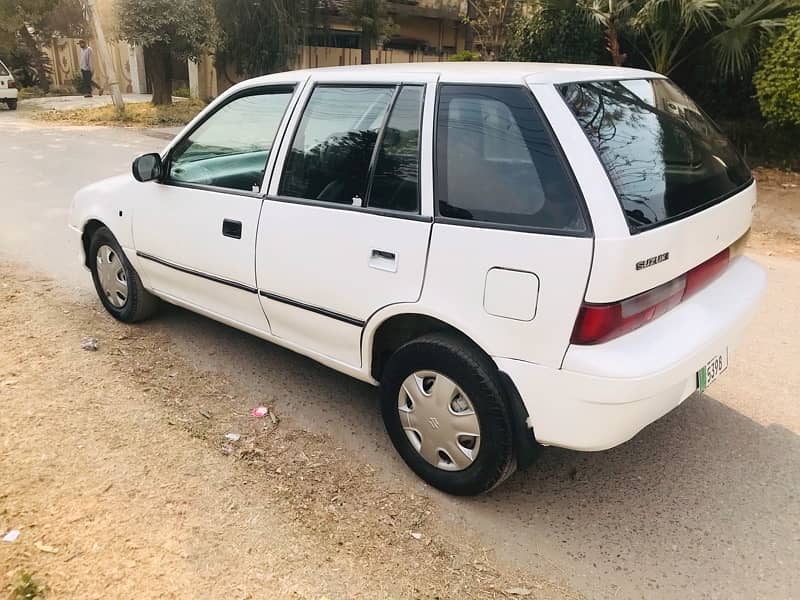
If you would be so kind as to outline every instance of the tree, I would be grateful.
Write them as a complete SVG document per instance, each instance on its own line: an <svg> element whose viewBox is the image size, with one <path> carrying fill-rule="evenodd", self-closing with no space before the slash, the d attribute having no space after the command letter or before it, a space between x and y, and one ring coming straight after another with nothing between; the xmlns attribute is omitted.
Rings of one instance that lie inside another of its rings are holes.
<svg viewBox="0 0 800 600"><path fill-rule="evenodd" d="M588 20L584 14L574 6L564 8L540 5L517 18L511 31L508 56L514 60L597 64L604 60L604 35L595 22Z"/></svg>
<svg viewBox="0 0 800 600"><path fill-rule="evenodd" d="M712 54L716 71L723 78L731 78L747 72L757 58L760 49L784 24L785 19L795 8L794 0L637 0L542 0L546 5L562 7L571 4L603 28L612 64L623 65L627 57L620 49L620 38L624 36L651 70L669 75L682 64L704 52Z"/></svg>
<svg viewBox="0 0 800 600"><path fill-rule="evenodd" d="M467 14L464 20L467 27L480 47L481 54L484 59L493 60L503 56L507 39L507 33L522 3L522 0L468 0Z"/></svg>
<svg viewBox="0 0 800 600"><path fill-rule="evenodd" d="M83 35L86 25L80 0L7 0L0 3L0 49L10 57L10 66L23 85L38 85L44 89L48 90L50 69L48 57L40 48L52 35Z"/></svg>
<svg viewBox="0 0 800 600"><path fill-rule="evenodd" d="M729 0L722 2L715 0L648 0L634 19L634 26L642 37L645 47L645 59L651 69L669 75L681 64L702 52L711 52L719 75L724 78L732 78L748 70L757 58L760 48L785 24L785 18L792 10L792 0Z"/></svg>
<svg viewBox="0 0 800 600"><path fill-rule="evenodd" d="M606 48L611 58L613 66L620 66L624 64L627 58L626 54L622 53L620 46L620 37L623 31L629 27L629 23L634 12L633 3L629 0L594 0L585 7L591 18L602 28L606 42Z"/></svg>
<svg viewBox="0 0 800 600"><path fill-rule="evenodd" d="M762 114L768 121L780 125L793 125L800 126L800 15L789 18L785 31L773 41L765 53L760 66L754 77L757 97Z"/></svg>
<svg viewBox="0 0 800 600"><path fill-rule="evenodd" d="M214 12L209 0L118 0L118 18L121 36L130 43L143 46L145 65L153 90L152 104L167 105L172 103L172 78L171 67L173 59L184 60L196 57L205 50L210 48L214 37Z"/></svg>
<svg viewBox="0 0 800 600"><path fill-rule="evenodd" d="M394 24L388 14L386 0L347 0L343 8L345 13L361 33L360 43L361 53L361 64L371 64L371 51L377 44L385 39L391 32Z"/></svg>
<svg viewBox="0 0 800 600"><path fill-rule="evenodd" d="M321 7L317 0L273 0L257 2L250 0L215 0L215 11L220 30L220 37L215 51L217 64L223 65L234 64L239 75L254 76L287 69L294 65L298 49L304 38L307 29L315 24Z"/></svg>

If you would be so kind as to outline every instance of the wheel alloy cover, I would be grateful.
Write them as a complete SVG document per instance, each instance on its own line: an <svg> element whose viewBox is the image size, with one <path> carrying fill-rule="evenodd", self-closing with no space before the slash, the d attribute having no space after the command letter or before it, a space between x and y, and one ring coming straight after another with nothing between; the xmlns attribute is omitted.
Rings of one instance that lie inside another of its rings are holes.
<svg viewBox="0 0 800 600"><path fill-rule="evenodd" d="M430 464L440 469L450 471L461 471L471 466L477 457L480 449L480 424L472 402L459 386L449 378L435 371L417 371L408 376L401 386L398 397L398 410L402 427L412 447Z"/></svg>
<svg viewBox="0 0 800 600"><path fill-rule="evenodd" d="M103 245L98 248L96 259L96 268L99 284L107 300L116 308L123 308L127 302L128 296L128 288L127 277L124 266L118 253L109 245Z"/></svg>

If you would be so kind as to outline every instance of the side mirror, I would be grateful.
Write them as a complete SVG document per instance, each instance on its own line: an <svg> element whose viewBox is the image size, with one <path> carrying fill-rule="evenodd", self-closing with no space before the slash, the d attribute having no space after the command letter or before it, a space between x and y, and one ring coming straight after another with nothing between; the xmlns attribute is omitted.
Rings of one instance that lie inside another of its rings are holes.
<svg viewBox="0 0 800 600"><path fill-rule="evenodd" d="M138 156L134 161L132 165L132 173L135 179L140 182L145 182L159 179L162 175L163 165L160 155L157 153L149 153Z"/></svg>

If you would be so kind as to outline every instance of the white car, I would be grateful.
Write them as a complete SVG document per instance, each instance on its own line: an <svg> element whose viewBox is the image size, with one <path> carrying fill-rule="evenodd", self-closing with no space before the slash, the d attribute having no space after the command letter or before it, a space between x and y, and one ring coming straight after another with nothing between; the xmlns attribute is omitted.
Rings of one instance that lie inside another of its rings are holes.
<svg viewBox="0 0 800 600"><path fill-rule="evenodd" d="M152 315L159 297L286 347L358 379L381 387L384 425L400 455L423 480L449 493L465 495L487 491L532 460L543 444L593 452L619 445L719 377L767 285L764 269L740 253L756 200L756 184L741 157L703 112L664 76L635 69L549 64L428 63L306 70L265 76L238 84L205 109L162 153L137 157L132 173L92 184L77 194L69 217L103 305L115 318L132 323Z"/></svg>
<svg viewBox="0 0 800 600"><path fill-rule="evenodd" d="M16 110L18 98L18 91L15 80L11 72L1 60L0 62L0 102L5 103L10 110Z"/></svg>

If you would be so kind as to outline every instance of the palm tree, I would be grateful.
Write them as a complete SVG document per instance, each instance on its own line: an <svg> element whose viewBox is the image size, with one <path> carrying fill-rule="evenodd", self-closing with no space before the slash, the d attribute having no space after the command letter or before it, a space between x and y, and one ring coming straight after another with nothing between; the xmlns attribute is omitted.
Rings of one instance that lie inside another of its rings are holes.
<svg viewBox="0 0 800 600"><path fill-rule="evenodd" d="M624 64L627 55L620 53L619 38L624 35L632 45L641 42L643 48L637 48L651 70L669 75L680 65L703 52L711 52L717 72L724 78L732 78L749 70L753 65L764 42L784 27L786 17L799 8L795 0L645 0L639 4L632 0L540 0L543 6L554 8L576 7L604 30L612 63L616 65Z"/></svg>
<svg viewBox="0 0 800 600"><path fill-rule="evenodd" d="M631 18L635 12L631 0L593 0L584 7L590 16L603 30L606 40L606 45L614 66L622 66L627 58L626 54L621 53L619 39L622 30L628 27Z"/></svg>

